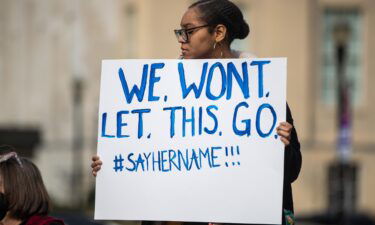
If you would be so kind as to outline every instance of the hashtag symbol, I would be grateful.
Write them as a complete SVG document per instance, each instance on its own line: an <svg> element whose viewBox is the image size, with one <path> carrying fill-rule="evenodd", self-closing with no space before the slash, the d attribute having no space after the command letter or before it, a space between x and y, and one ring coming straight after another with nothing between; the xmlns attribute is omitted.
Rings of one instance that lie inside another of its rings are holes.
<svg viewBox="0 0 375 225"><path fill-rule="evenodd" d="M116 155L114 161L113 159L115 166L112 168L116 171L114 172L122 171L124 167L123 164L124 159L123 159L121 154L117 155L119 156Z"/></svg>

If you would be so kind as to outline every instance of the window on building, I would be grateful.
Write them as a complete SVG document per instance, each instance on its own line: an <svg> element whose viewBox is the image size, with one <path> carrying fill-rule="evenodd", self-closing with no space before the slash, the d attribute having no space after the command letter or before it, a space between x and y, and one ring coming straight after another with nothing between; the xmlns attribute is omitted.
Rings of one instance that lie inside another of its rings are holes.
<svg viewBox="0 0 375 225"><path fill-rule="evenodd" d="M342 74L347 80L350 97L353 106L360 104L363 93L362 88L363 84L362 57L362 39L362 15L360 10L356 9L326 9L323 13L322 52L321 51L322 69L321 99L324 104L329 105L335 105L337 101L338 92L337 88L339 73L340 70ZM338 68L340 63L337 60L339 54L338 45L344 41L344 53L345 59L341 70ZM338 34L336 31L344 27L345 38L342 34Z"/></svg>

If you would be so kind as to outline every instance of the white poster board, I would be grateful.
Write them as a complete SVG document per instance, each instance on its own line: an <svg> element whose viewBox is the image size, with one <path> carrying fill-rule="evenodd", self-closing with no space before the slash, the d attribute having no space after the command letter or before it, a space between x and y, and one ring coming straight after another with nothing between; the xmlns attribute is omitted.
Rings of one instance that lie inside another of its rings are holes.
<svg viewBox="0 0 375 225"><path fill-rule="evenodd" d="M286 119L286 58L252 59L171 60L103 60L102 65L98 136L98 154L104 163L96 179L95 219L215 222L281 224L282 207L284 145L276 134L277 125Z"/></svg>

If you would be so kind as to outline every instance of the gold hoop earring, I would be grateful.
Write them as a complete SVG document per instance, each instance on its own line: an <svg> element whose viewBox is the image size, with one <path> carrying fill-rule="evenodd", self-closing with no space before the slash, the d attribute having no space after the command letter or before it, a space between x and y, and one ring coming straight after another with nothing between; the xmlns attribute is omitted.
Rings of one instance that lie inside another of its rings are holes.
<svg viewBox="0 0 375 225"><path fill-rule="evenodd" d="M223 58L223 51L221 47L220 50L220 58ZM221 45L220 42L216 42L220 45Z"/></svg>
<svg viewBox="0 0 375 225"><path fill-rule="evenodd" d="M217 47L218 42L215 42L213 46L213 50L216 50L216 45ZM220 58L223 58L223 52L224 51L220 50Z"/></svg>

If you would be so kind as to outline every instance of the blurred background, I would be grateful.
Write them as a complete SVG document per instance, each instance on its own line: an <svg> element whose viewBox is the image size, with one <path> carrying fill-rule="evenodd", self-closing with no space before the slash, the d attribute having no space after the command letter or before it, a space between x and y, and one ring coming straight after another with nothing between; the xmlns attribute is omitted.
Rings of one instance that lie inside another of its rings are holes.
<svg viewBox="0 0 375 225"><path fill-rule="evenodd" d="M29 157L38 165L55 206L55 214L66 218L69 224L116 224L120 222L102 221L93 222L94 187L95 181L91 174L91 156L96 153L96 146L101 59L160 58L178 58L179 46L172 30L179 27L180 19L192 0L0 0L0 143L15 146L22 155ZM250 37L232 44L234 49L252 52L259 57L288 57L288 90L287 97L302 146L303 162L301 174L293 185L295 212L299 224L374 224L375 208L375 105L373 101L375 97L375 50L375 0L236 0L251 28Z"/></svg>

